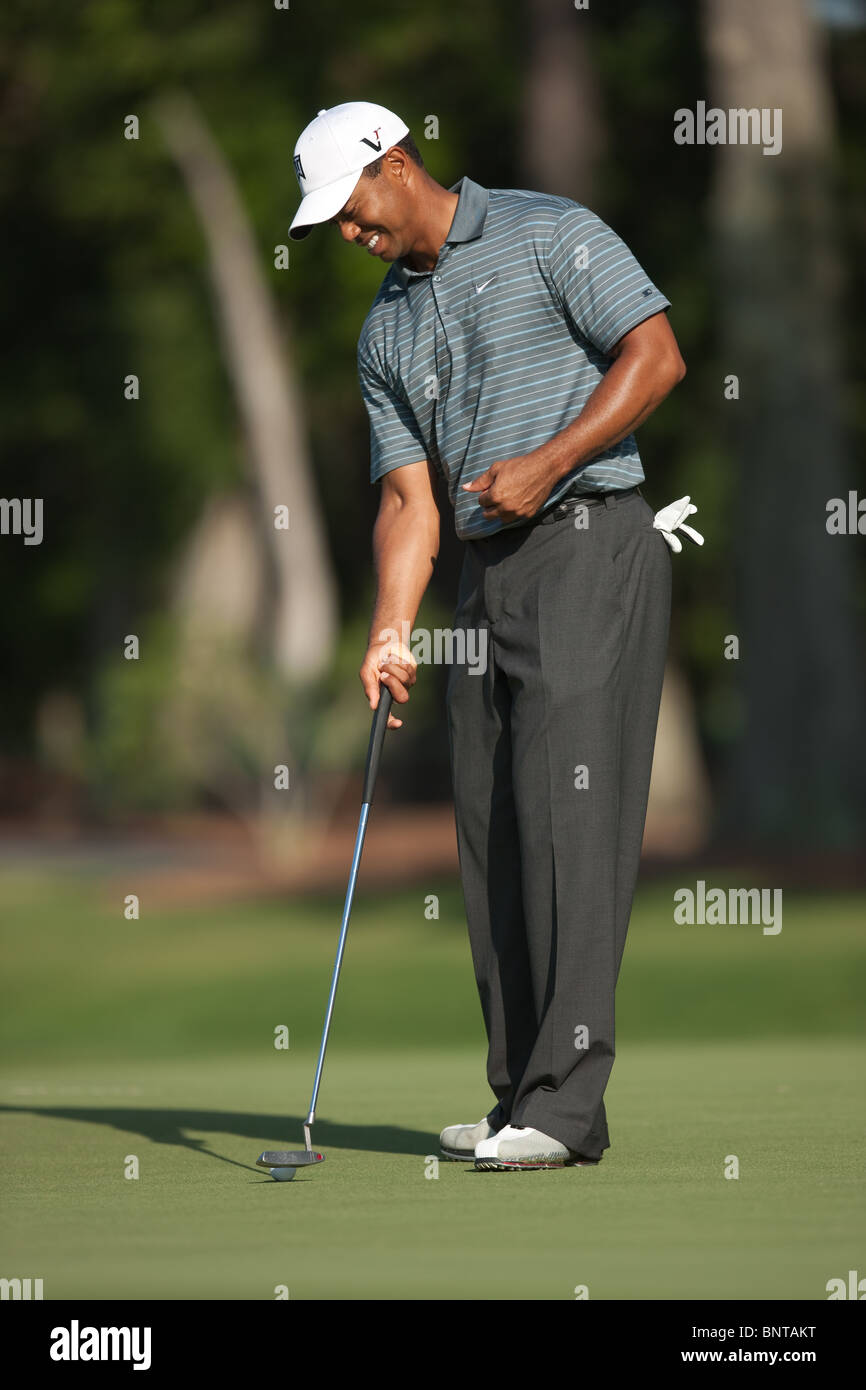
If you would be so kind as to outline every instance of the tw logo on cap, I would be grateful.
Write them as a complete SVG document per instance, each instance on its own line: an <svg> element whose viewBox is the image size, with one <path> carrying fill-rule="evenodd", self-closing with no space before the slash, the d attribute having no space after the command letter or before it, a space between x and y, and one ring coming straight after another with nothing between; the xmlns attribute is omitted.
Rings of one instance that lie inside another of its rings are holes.
<svg viewBox="0 0 866 1390"><path fill-rule="evenodd" d="M380 151L382 147L380 133L382 127L380 126L373 131L376 143L366 137L361 137L361 141L376 151Z"/></svg>
<svg viewBox="0 0 866 1390"><path fill-rule="evenodd" d="M294 154L293 161L296 174L299 180L306 178L303 168L300 155Z"/></svg>

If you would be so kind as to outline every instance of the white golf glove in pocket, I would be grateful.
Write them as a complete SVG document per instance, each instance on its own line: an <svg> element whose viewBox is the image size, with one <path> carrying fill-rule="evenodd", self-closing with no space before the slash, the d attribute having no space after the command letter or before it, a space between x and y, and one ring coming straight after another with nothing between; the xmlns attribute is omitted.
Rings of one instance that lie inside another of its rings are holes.
<svg viewBox="0 0 866 1390"><path fill-rule="evenodd" d="M697 511L696 505L691 503L688 495L659 510L655 515L653 527L659 529L673 552L678 553L682 551L682 544L674 532L681 529L696 544L703 545L704 537L691 527L685 524L685 518Z"/></svg>

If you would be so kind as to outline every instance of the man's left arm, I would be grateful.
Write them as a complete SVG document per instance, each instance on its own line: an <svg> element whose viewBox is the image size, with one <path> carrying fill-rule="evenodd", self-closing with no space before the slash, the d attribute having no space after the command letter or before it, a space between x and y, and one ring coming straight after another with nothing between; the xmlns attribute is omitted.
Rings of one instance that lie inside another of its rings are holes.
<svg viewBox="0 0 866 1390"><path fill-rule="evenodd" d="M639 427L683 378L687 371L665 311L658 312L631 329L609 350L612 363L588 399L579 416L545 444L524 455L494 463L482 476L463 487L478 494L485 518L496 519L505 524L533 517L546 501L559 479L613 446Z"/></svg>

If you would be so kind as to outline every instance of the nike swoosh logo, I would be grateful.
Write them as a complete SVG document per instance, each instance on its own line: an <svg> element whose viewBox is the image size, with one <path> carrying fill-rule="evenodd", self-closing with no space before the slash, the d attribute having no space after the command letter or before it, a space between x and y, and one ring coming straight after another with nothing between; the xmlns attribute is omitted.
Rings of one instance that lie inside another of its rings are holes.
<svg viewBox="0 0 866 1390"><path fill-rule="evenodd" d="M481 284L476 284L476 294L480 294L495 278L495 274L486 281Z"/></svg>

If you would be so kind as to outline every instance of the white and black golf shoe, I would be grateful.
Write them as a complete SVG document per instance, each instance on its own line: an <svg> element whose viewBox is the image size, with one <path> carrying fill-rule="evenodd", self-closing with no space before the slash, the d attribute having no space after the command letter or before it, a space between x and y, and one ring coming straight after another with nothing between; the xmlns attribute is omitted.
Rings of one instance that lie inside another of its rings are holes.
<svg viewBox="0 0 866 1390"><path fill-rule="evenodd" d="M484 1171L499 1171L561 1168L575 1166L593 1166L601 1160L587 1158L573 1152L557 1140L529 1127L508 1125L494 1136L480 1140L475 1149L475 1168Z"/></svg>
<svg viewBox="0 0 866 1390"><path fill-rule="evenodd" d="M490 1125L486 1116L480 1121L474 1124L464 1124L447 1127L440 1134L440 1151L448 1159L473 1162L475 1158L475 1150L479 1142L491 1139L498 1133Z"/></svg>

